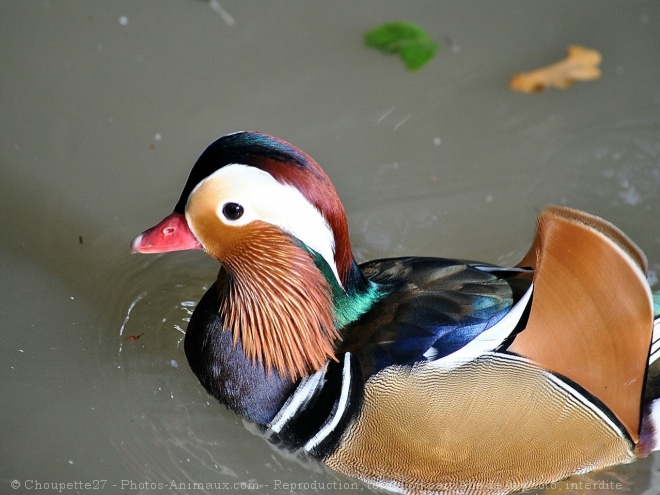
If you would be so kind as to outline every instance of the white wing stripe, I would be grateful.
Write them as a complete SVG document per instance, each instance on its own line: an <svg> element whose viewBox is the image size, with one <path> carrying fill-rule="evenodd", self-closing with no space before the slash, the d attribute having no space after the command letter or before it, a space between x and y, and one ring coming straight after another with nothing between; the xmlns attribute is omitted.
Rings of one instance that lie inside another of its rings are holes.
<svg viewBox="0 0 660 495"><path fill-rule="evenodd" d="M432 366L453 368L465 362L476 358L486 352L492 351L498 347L513 331L523 315L526 308L530 302L533 289L532 283L523 296L499 322L483 332L473 340L460 349L451 354L430 363Z"/></svg>

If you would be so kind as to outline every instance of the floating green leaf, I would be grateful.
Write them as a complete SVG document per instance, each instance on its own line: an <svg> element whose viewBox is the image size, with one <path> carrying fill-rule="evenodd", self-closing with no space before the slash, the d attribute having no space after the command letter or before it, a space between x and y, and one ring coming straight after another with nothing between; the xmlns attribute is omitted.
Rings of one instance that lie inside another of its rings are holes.
<svg viewBox="0 0 660 495"><path fill-rule="evenodd" d="M398 21L383 24L367 32L364 37L365 45L389 54L398 53L409 71L415 71L421 68L434 56L438 49L438 45L424 29L415 24L408 22Z"/></svg>

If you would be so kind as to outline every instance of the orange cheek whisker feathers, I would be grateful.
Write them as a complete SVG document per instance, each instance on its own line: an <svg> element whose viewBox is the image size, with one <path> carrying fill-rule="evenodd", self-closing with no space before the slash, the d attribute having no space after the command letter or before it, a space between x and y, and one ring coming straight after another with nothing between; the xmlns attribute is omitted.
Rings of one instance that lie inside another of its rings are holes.
<svg viewBox="0 0 660 495"><path fill-rule="evenodd" d="M268 371L274 369L293 380L322 368L328 359L335 359L335 343L341 338L335 327L331 288L309 255L284 234L264 224L251 226L249 246L238 246L224 259L225 270L219 282L221 298L220 311L224 318L226 327L233 332L234 345L240 340L246 356L256 362L261 362Z"/></svg>

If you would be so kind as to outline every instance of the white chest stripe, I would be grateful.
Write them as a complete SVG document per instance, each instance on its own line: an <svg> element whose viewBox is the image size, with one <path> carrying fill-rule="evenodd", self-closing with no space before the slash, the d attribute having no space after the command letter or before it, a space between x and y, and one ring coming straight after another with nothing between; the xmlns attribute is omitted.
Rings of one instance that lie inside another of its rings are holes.
<svg viewBox="0 0 660 495"><path fill-rule="evenodd" d="M275 433L279 433L289 420L300 410L305 408L309 400L313 395L326 371L324 368L312 375L304 377L293 394L289 398L271 422L270 427Z"/></svg>
<svg viewBox="0 0 660 495"><path fill-rule="evenodd" d="M351 354L347 352L344 356L344 363L342 371L342 384L339 402L336 409L330 419L304 446L304 450L309 452L322 442L338 425L341 420L348 405L349 394L351 387L352 380L351 367Z"/></svg>

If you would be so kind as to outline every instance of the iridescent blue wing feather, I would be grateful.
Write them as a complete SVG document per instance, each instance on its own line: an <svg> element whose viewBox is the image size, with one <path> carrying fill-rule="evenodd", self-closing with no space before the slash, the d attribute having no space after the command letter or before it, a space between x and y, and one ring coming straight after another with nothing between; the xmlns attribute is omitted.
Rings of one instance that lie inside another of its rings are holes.
<svg viewBox="0 0 660 495"><path fill-rule="evenodd" d="M339 352L350 351L359 359L366 377L392 365L412 365L421 361L436 360L449 357L481 339L489 340L480 347L493 351L516 332L519 321L524 319L524 313L501 329L493 330L525 295L531 285L531 272L519 269L504 269L493 266L438 258L399 258L368 262L360 267L366 276L386 289L387 294L356 322L343 329L344 339Z"/></svg>

